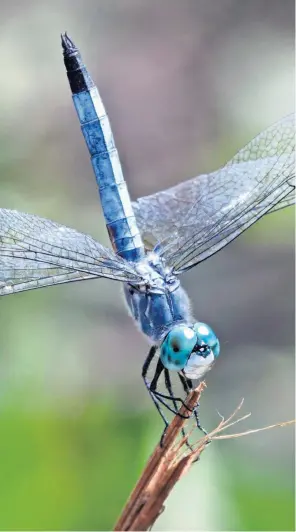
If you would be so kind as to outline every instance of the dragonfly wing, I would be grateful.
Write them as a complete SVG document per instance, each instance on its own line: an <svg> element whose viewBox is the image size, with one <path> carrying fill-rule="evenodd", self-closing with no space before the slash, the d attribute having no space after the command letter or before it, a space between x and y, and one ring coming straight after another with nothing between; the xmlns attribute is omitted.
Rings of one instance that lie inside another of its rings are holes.
<svg viewBox="0 0 296 532"><path fill-rule="evenodd" d="M0 209L0 295L6 295L17 292L52 285L101 277L105 277L126 282L143 283L142 277L137 273L132 264L119 257L110 249L105 248L91 237L46 219L12 210Z"/></svg>
<svg viewBox="0 0 296 532"><path fill-rule="evenodd" d="M220 170L209 174L204 174L159 193L139 199L133 205L139 227L145 241L152 245L158 242L157 249L176 273L180 273L207 258L229 243L263 215L295 203L294 187L295 171L295 116L290 114L257 136Z"/></svg>
<svg viewBox="0 0 296 532"><path fill-rule="evenodd" d="M273 207L268 213L277 211L278 210L291 206L296 203L295 202L295 176L293 182L293 178L292 177L291 186L292 184L291 189L289 194L275 205Z"/></svg>

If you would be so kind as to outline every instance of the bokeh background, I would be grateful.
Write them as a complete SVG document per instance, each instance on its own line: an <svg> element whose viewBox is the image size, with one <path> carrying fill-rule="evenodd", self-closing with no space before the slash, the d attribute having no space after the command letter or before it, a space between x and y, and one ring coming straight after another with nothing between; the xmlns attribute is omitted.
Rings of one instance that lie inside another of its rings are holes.
<svg viewBox="0 0 296 532"><path fill-rule="evenodd" d="M146 195L195 175L218 168L259 131L294 109L294 2L290 0L99 0L21 1L0 2L0 95L0 206L38 214L86 232L108 243L91 166L72 103L62 58L59 33L66 29L80 48L87 65L99 87L110 116L125 175L133 198ZM0 530L110 530L163 428L139 376L148 345L126 313L119 284L101 280L49 288L0 299ZM210 430L220 421L217 412L227 415L245 398L244 412L252 411L252 417L240 429L254 428L294 417L294 212L291 208L267 217L225 249L184 276L183 281L190 294L197 318L212 325L222 343L221 357L207 379L208 386L201 403L201 421ZM154 528L158 530L294 530L294 430L286 428L211 445L198 465L178 485Z"/></svg>

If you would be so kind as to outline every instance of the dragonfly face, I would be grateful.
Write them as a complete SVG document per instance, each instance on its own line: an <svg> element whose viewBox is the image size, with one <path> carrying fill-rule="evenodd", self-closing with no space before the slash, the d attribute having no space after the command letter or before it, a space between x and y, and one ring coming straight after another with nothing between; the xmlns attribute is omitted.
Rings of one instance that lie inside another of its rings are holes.
<svg viewBox="0 0 296 532"><path fill-rule="evenodd" d="M210 370L214 362L219 355L220 351L220 343L215 333L207 324L200 322L193 324L193 328L197 336L197 341L192 353L191 354L184 369L184 373L188 379L200 379L206 372Z"/></svg>
<svg viewBox="0 0 296 532"><path fill-rule="evenodd" d="M207 325L198 321L191 327L184 324L175 326L167 335L163 341L160 348L160 358L163 364L168 370L179 371L183 370L183 372L188 378L193 379L201 378L211 367L218 356L220 351L219 341L211 328Z"/></svg>

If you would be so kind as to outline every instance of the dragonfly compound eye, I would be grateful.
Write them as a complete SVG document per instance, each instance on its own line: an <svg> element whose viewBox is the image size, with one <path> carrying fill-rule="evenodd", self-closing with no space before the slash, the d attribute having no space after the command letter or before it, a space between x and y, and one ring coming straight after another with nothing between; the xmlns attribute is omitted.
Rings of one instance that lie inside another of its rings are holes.
<svg viewBox="0 0 296 532"><path fill-rule="evenodd" d="M220 352L220 346L219 341L213 330L206 324L201 322L198 322L194 324L193 328L197 335L197 343L195 349L196 351L200 351L201 354L205 357L212 352L215 358L217 358Z"/></svg>
<svg viewBox="0 0 296 532"><path fill-rule="evenodd" d="M179 371L184 368L191 353L197 341L197 334L192 328L184 325L177 325L166 336L160 348L160 357L163 364L167 369Z"/></svg>

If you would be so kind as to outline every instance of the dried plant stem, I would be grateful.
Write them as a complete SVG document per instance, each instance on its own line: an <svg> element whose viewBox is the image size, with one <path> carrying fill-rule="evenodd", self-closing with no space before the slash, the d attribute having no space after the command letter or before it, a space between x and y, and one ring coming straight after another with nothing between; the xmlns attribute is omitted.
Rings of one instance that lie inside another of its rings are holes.
<svg viewBox="0 0 296 532"><path fill-rule="evenodd" d="M174 417L167 430L162 447L158 444L128 500L115 526L114 531L144 531L150 529L164 508L164 502L175 485L197 459L210 441L217 439L224 439L235 438L276 427L285 426L296 422L292 421L280 423L259 429L255 429L235 434L219 435L222 431L247 418L251 415L247 414L233 421L243 404L243 399L236 409L226 420L221 415L221 421L211 433L201 438L190 450L185 444L190 434L180 439L181 430L188 420L178 415ZM187 416L197 404L206 384L203 382L189 394L186 400L186 406L181 407L179 413L183 416Z"/></svg>
<svg viewBox="0 0 296 532"><path fill-rule="evenodd" d="M174 485L184 473L187 468L187 463L191 461L190 456L183 457L181 460L176 460L177 454L180 448L180 442L176 444L176 440L187 420L179 416L175 416L168 428L164 440L163 447L157 446L132 493L129 498L123 511L113 530L120 531L147 530L155 521L162 510L164 502ZM205 385L201 383L198 388L192 391L188 396L186 402L188 408L182 406L179 413L186 417L198 402L202 391ZM184 437L181 445L185 444Z"/></svg>

